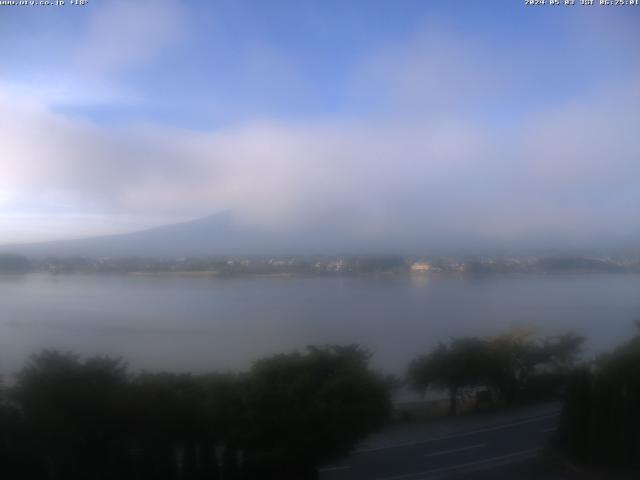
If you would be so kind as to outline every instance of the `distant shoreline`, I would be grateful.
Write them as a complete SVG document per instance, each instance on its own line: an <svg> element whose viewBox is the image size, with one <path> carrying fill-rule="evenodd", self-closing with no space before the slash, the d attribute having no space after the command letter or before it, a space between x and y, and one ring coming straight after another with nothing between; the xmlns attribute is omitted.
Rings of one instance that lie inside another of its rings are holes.
<svg viewBox="0 0 640 480"><path fill-rule="evenodd" d="M264 273L231 273L215 271L169 271L151 272L138 271L134 272L126 272L125 275L140 277L183 277L187 278L228 277L246 276L261 277L289 277L300 276L302 275L292 272Z"/></svg>
<svg viewBox="0 0 640 480"><path fill-rule="evenodd" d="M0 272L0 277L23 277L32 275L56 277L61 276L76 276L80 275L141 278L209 279L256 278L390 278L404 278L425 279L450 278L454 277L463 278L497 277L501 276L514 277L543 276L569 276L573 277L606 275L631 276L640 275L638 271L561 271L547 272L543 271L529 272L380 272L355 273L351 272L339 273L316 273L282 272L267 273L247 272L193 271L169 271L147 272L142 271L122 272L91 272L87 271L65 272L32 271L28 272Z"/></svg>
<svg viewBox="0 0 640 480"><path fill-rule="evenodd" d="M213 277L220 276L222 273L215 271L176 271L154 272L134 271L132 272L126 272L125 274L130 276L147 277Z"/></svg>

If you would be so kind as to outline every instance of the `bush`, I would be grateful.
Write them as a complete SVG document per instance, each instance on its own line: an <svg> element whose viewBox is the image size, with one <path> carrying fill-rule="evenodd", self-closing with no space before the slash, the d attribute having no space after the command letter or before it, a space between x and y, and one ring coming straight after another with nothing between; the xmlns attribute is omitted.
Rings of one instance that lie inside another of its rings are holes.
<svg viewBox="0 0 640 480"><path fill-rule="evenodd" d="M590 370L582 370L574 375L570 384L560 426L559 437L560 444L571 458L585 465L622 468L640 468L640 337L636 337L613 353L599 359Z"/></svg>

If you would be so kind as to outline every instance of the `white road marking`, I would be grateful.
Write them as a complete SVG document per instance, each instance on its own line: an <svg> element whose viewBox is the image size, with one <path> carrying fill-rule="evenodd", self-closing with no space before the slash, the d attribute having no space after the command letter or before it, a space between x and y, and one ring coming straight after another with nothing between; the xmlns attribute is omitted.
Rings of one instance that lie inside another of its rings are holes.
<svg viewBox="0 0 640 480"><path fill-rule="evenodd" d="M353 454L359 454L412 446L420 445L437 441L463 437L483 433L505 429L530 423L533 423L559 416L560 412L552 414L544 415L506 424L497 425L492 427L483 428L471 431L458 433L434 438L408 442L404 442L385 446L360 449L354 451Z"/></svg>
<svg viewBox="0 0 640 480"><path fill-rule="evenodd" d="M484 447L488 445L487 443L484 443L480 444L464 447L446 450L432 453L423 455L426 457L432 457L454 453L473 449L480 448Z"/></svg>
<svg viewBox="0 0 640 480"><path fill-rule="evenodd" d="M471 462L464 463L449 467L443 467L426 471L406 474L388 477L379 478L376 480L434 480L443 474L461 470L473 471L496 466L505 465L530 458L533 458L541 449L535 448L520 451L504 455Z"/></svg>

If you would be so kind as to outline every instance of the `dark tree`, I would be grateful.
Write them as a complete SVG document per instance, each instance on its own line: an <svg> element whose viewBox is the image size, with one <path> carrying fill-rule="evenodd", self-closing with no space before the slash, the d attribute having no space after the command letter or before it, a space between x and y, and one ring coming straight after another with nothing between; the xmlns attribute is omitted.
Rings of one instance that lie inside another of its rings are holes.
<svg viewBox="0 0 640 480"><path fill-rule="evenodd" d="M563 411L559 431L559 443L571 458L582 464L618 470L624 468L633 469L637 476L640 466L640 334L612 353L601 357L588 369L582 369L573 376Z"/></svg>
<svg viewBox="0 0 640 480"><path fill-rule="evenodd" d="M47 477L52 479L107 478L112 466L119 461L106 455L115 451L121 415L116 406L125 384L125 366L118 360L99 356L82 363L76 355L46 351L31 358L28 364L17 374L14 398L24 415L24 420L32 435L38 453L37 457Z"/></svg>
<svg viewBox="0 0 640 480"><path fill-rule="evenodd" d="M455 415L459 407L457 401L459 390L464 387L475 386L485 384L487 380L487 364L489 360L486 341L475 338L461 338L452 340L448 345L441 343L428 354L419 357L412 361L408 370L408 379L413 388L423 391L427 388L434 387L447 389L449 393L449 414Z"/></svg>
<svg viewBox="0 0 640 480"><path fill-rule="evenodd" d="M248 374L207 374L198 376L168 373L143 373L131 377L120 360L103 357L82 360L76 355L49 351L33 356L16 377L15 385L8 394L0 387L0 471L8 478L60 480L132 480L299 479L315 477L317 466L347 453L361 437L376 429L389 414L390 404L387 383L368 368L369 354L357 347L310 347L304 354L280 355L258 361Z"/></svg>
<svg viewBox="0 0 640 480"><path fill-rule="evenodd" d="M504 401L509 404L520 400L534 376L537 380L543 374L557 376L560 372L564 375L573 368L585 338L570 333L536 340L532 339L533 332L529 330L517 330L510 333L487 339L469 337L454 339L447 344L440 344L429 353L412 360L408 370L408 381L416 390L423 391L429 387L448 389L450 401L449 414L455 414L458 409L457 399L460 388L484 386L497 388Z"/></svg>
<svg viewBox="0 0 640 480"><path fill-rule="evenodd" d="M255 363L249 375L247 387L247 406L249 433L247 440L248 467L251 471L251 478L268 478L291 479L316 478L319 464L334 460L348 453L359 439L380 427L390 413L390 400L386 383L368 368L369 353L356 346L328 346L321 348L310 347L306 352L275 356Z"/></svg>
<svg viewBox="0 0 640 480"><path fill-rule="evenodd" d="M488 368L487 375L488 383L499 390L505 402L509 404L521 400L522 394L526 392L533 378L565 375L574 367L584 342L584 337L571 333L537 339L532 339L533 331L529 330L517 330L510 333L493 338L487 344L489 349L488 356L490 360L487 364Z"/></svg>

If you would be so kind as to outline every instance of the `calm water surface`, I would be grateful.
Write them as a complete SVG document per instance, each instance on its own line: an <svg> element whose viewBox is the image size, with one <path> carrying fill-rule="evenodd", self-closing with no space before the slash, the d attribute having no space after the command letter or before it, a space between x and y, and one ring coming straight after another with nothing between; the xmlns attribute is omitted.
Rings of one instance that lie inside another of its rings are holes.
<svg viewBox="0 0 640 480"><path fill-rule="evenodd" d="M633 320L640 318L640 275L515 275L475 277L441 276L436 277L352 278L181 278L34 274L21 276L0 276L0 372L6 374L14 370L28 355L45 347L71 350L84 354L107 354L123 356L133 368L205 371L242 369L261 356L322 343L358 343L374 351L373 365L388 372L401 374L410 358L453 336L476 334L489 335L522 325L537 325L548 335L570 329L589 336L588 353L608 348L634 333Z"/></svg>

